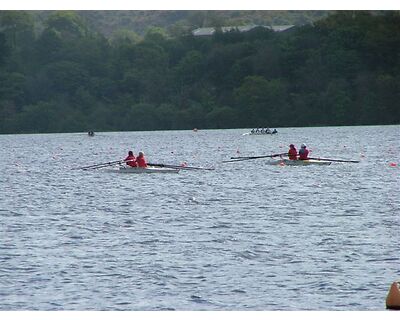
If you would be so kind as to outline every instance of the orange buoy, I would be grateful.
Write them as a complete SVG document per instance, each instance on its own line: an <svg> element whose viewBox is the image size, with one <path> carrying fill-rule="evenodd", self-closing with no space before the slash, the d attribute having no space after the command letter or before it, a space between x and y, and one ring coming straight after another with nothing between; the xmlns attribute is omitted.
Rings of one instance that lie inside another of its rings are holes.
<svg viewBox="0 0 400 320"><path fill-rule="evenodd" d="M400 290L399 285L400 287L400 282L394 281L396 282L393 282L389 290L386 300L386 308L389 309L400 310Z"/></svg>

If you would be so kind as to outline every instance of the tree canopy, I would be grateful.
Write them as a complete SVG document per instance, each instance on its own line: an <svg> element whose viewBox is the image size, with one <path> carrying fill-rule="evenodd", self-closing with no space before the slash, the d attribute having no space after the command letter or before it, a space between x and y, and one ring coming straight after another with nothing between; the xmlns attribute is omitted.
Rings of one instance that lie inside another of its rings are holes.
<svg viewBox="0 0 400 320"><path fill-rule="evenodd" d="M223 32L219 28L213 36L196 37L187 32L172 37L162 28L151 27L142 36L130 30L120 30L108 38L94 30L77 12L52 12L39 28L29 12L1 11L0 16L0 133L142 130L166 130L170 129L304 126L387 124L400 124L400 16L398 12L375 13L358 11L336 13L314 23L293 28L285 32L274 32L266 28L255 28L247 32L232 31ZM205 18L199 13L189 17L199 23ZM208 19L219 20L209 12Z"/></svg>

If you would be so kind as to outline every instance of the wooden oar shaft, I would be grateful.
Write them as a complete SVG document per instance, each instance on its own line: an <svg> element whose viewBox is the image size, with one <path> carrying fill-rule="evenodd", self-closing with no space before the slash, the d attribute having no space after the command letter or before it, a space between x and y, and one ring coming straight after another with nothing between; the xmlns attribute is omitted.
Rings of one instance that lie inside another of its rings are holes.
<svg viewBox="0 0 400 320"><path fill-rule="evenodd" d="M81 169L84 170L91 170L103 168L118 164L122 164L122 161L117 162L108 164L106 164L101 165L94 167Z"/></svg>
<svg viewBox="0 0 400 320"><path fill-rule="evenodd" d="M231 159L235 159L237 160L244 159L242 160L252 159L265 158L270 157L283 156L288 154L286 153L278 153L280 154L265 155L259 156L255 156L239 157L231 157Z"/></svg>
<svg viewBox="0 0 400 320"><path fill-rule="evenodd" d="M231 162L235 162L248 160L257 159L266 158L270 158L280 156L284 156L288 154L286 153L281 153L279 154L265 155L261 156L257 156L241 157L231 157L232 160L223 161L224 163Z"/></svg>
<svg viewBox="0 0 400 320"><path fill-rule="evenodd" d="M170 168L188 170L214 170L214 168L195 167L188 166L174 165L168 164L164 164L148 163L149 166L161 167Z"/></svg>
<svg viewBox="0 0 400 320"><path fill-rule="evenodd" d="M96 164L88 166L73 168L72 169L72 170L77 169L84 169L82 170L91 169L100 168L102 167L111 165L119 163L125 160L116 160L118 161L113 161L104 163Z"/></svg>
<svg viewBox="0 0 400 320"><path fill-rule="evenodd" d="M361 161L355 160L348 160L334 159L324 158L308 157L308 159L315 160L327 161L336 162L345 162L354 163L358 163Z"/></svg>

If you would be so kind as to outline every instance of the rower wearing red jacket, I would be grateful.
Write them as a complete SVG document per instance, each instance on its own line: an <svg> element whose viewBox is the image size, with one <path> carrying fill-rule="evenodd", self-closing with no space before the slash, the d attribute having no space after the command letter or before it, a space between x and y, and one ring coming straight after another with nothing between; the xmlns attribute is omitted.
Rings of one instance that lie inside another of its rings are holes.
<svg viewBox="0 0 400 320"><path fill-rule="evenodd" d="M128 155L124 160L128 166L135 167L137 167L137 164L136 159L132 151L130 151L129 150Z"/></svg>
<svg viewBox="0 0 400 320"><path fill-rule="evenodd" d="M294 145L292 144L290 144L290 148L288 152L289 161L290 160L297 160L297 151Z"/></svg>
<svg viewBox="0 0 400 320"><path fill-rule="evenodd" d="M145 159L144 154L143 152L139 152L138 157L137 156L136 161L138 165L138 167L147 167L147 163Z"/></svg>
<svg viewBox="0 0 400 320"><path fill-rule="evenodd" d="M301 149L299 151L299 160L307 160L308 158L309 151L304 143L301 144Z"/></svg>

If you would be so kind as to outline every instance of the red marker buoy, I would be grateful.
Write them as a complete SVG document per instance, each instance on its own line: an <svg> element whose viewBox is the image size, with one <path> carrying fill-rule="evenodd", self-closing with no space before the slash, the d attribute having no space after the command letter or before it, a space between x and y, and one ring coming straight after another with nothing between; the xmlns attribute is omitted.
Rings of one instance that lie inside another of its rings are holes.
<svg viewBox="0 0 400 320"><path fill-rule="evenodd" d="M391 167L395 167L398 165L396 163L392 162L388 165Z"/></svg>

